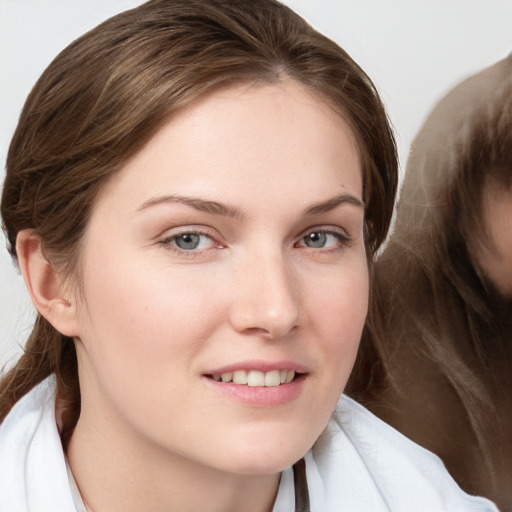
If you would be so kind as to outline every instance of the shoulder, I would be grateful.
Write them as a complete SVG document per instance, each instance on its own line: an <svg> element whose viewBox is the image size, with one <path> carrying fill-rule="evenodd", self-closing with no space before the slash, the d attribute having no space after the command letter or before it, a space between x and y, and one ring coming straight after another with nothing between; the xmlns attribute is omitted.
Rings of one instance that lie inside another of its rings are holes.
<svg viewBox="0 0 512 512"><path fill-rule="evenodd" d="M42 382L17 402L0 426L0 511L14 510L69 511L74 510L69 489L65 460L55 419L55 380L51 377Z"/></svg>
<svg viewBox="0 0 512 512"><path fill-rule="evenodd" d="M351 510L433 511L480 511L497 512L497 508L489 501L483 498L469 496L460 489L437 456L417 445L382 421L362 406L346 396L342 396L331 421L313 449L312 457L329 503L346 503Z"/></svg>
<svg viewBox="0 0 512 512"><path fill-rule="evenodd" d="M52 375L41 382L33 388L16 403L4 420L0 425L0 432L4 431L10 423L26 417L30 417L34 414L39 416L44 414L45 409L55 403L56 384L54 376Z"/></svg>

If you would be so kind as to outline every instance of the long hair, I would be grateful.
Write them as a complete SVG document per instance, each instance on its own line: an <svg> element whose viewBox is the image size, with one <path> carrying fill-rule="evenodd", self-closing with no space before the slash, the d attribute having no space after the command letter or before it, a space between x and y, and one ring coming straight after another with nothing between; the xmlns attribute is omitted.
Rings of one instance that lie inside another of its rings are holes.
<svg viewBox="0 0 512 512"><path fill-rule="evenodd" d="M236 83L276 83L287 77L304 84L345 118L356 136L362 163L364 198L366 208L365 235L370 259L385 237L390 223L397 181L396 147L386 114L373 83L353 60L339 46L316 31L290 9L273 0L153 0L106 21L74 42L60 53L41 76L27 99L9 149L1 207L4 226L15 259L15 239L20 230L31 229L42 239L45 253L52 265L66 277L80 280L80 244L98 193L108 179L136 154L174 113L208 92ZM49 374L56 373L59 396L67 400L78 418L80 400L76 356L73 341L58 332L39 314L20 361L3 378L0 384L0 421L20 397Z"/></svg>
<svg viewBox="0 0 512 512"><path fill-rule="evenodd" d="M512 184L512 56L462 82L437 105L414 140L398 205L396 224L388 244L375 265L375 291L374 314L381 331L365 332L358 370L351 383L353 394L368 405L378 405L383 388L395 385L395 369L389 367L390 353L399 351L406 345L419 357L431 362L455 393L480 449L482 461L488 461L496 451L501 427L495 399L505 388L505 378L511 370L503 362L511 363L510 337L510 314L500 310L500 298L479 264L476 248L493 244L481 216L484 189L492 183L510 191ZM362 371L373 372L375 379L371 383Z"/></svg>

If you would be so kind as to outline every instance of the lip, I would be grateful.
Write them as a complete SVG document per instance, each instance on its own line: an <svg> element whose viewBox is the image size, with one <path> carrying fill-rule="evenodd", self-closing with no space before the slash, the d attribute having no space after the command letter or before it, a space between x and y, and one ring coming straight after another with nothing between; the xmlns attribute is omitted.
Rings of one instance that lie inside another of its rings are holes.
<svg viewBox="0 0 512 512"><path fill-rule="evenodd" d="M204 376L203 380L207 386L215 392L227 398L255 408L269 408L286 405L298 398L307 379L307 374L299 374L292 382L273 387L253 387L246 385L235 384L231 382L225 383L213 380Z"/></svg>
<svg viewBox="0 0 512 512"><path fill-rule="evenodd" d="M309 374L308 369L304 365L289 361L272 362L251 360L253 361L240 362L209 370L203 373L202 377L205 384L212 391L238 403L255 408L271 408L285 405L297 399L301 393ZM231 382L226 383L213 380L210 375L233 372L239 370L253 370L265 372L280 370L294 371L298 374L292 382L273 387L258 386L254 387L246 385L235 384Z"/></svg>

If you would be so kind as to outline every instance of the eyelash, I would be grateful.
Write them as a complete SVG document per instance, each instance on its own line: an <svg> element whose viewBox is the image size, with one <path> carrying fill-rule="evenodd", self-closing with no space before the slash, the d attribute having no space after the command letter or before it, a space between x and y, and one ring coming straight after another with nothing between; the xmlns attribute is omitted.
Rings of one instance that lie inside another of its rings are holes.
<svg viewBox="0 0 512 512"><path fill-rule="evenodd" d="M218 243L212 233L210 232L197 229L188 229L171 235L159 241L160 245L180 256L188 258L193 258L203 254L210 249L191 249L189 250L183 249L176 245L176 240L186 235L190 235L209 238L216 247L213 247L219 249L223 247L220 243Z"/></svg>
<svg viewBox="0 0 512 512"><path fill-rule="evenodd" d="M168 236L158 242L162 246L180 256L188 258L193 258L204 254L213 248L218 249L222 249L223 245L218 242L211 232L195 229L189 229ZM297 242L294 243L294 247L302 247L307 250L317 253L321 252L325 253L338 251L342 250L350 245L352 241L351 237L341 230L334 229L318 228L313 227L301 234ZM186 235L189 235L209 238L216 247L211 247L204 249L183 249L176 245L176 240ZM306 245L298 245L311 235L329 235L335 237L339 243L339 246L325 248L321 247L319 248L309 247Z"/></svg>
<svg viewBox="0 0 512 512"><path fill-rule="evenodd" d="M305 241L306 237L313 235L328 235L332 236L336 238L340 246L324 248L315 248L309 247L305 245L300 247L305 247L305 248L315 252L331 252L343 250L344 248L349 247L352 241L351 237L345 232L341 230L335 229L329 229L318 227L319 228L314 227L309 229L300 236L299 241L294 244L296 246L300 243Z"/></svg>

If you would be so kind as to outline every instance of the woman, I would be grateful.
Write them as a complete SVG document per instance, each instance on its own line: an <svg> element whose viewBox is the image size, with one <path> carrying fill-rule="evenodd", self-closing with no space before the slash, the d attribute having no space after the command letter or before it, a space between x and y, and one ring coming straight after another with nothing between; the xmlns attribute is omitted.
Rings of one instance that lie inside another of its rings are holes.
<svg viewBox="0 0 512 512"><path fill-rule="evenodd" d="M512 55L458 84L434 109L414 141L399 204L395 231L376 266L376 284L386 352L362 352L361 368L384 368L388 386L377 375L371 384L366 373L353 373L353 393L376 413L412 439L440 455L457 482L468 492L488 496L504 510L512 510L510 479L512 472L511 428L512 423L510 366L512 362L512 153ZM364 339L368 343L382 339L375 334Z"/></svg>
<svg viewBox="0 0 512 512"><path fill-rule="evenodd" d="M24 355L0 385L0 510L124 510L294 511L397 510L496 510L490 502L464 494L447 475L441 463L345 398L337 405L355 359L368 304L368 268L388 229L396 187L395 145L384 110L370 80L344 52L281 4L269 0L235 1L154 0L105 22L63 51L44 73L27 100L9 151L1 211L9 241L39 315Z"/></svg>

